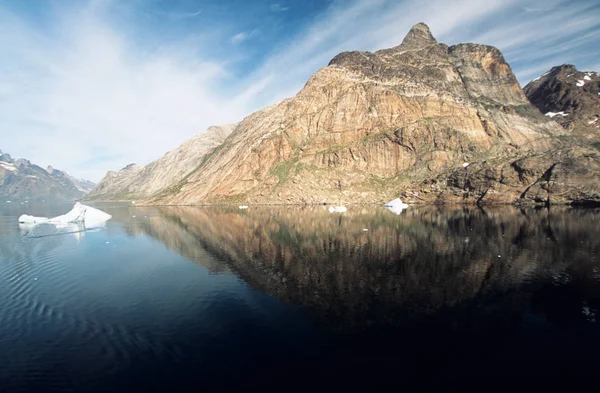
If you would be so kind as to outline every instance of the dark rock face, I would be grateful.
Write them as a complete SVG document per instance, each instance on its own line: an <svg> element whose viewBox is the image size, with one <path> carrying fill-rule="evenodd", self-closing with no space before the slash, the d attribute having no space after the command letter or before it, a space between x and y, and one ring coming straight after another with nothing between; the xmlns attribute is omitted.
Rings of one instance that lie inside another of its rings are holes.
<svg viewBox="0 0 600 393"><path fill-rule="evenodd" d="M600 74L593 72L579 72L574 65L562 65L554 67L549 71L526 85L524 91L531 102L543 113L552 118L572 133L595 139L600 139Z"/></svg>
<svg viewBox="0 0 600 393"><path fill-rule="evenodd" d="M46 170L36 165L25 159L20 159L14 160L7 154L0 153L0 203L4 203L5 200L13 200L17 201L30 200L45 200L49 201L56 200L62 201L67 200L76 200L84 196L88 192L77 182L81 182L88 187L94 183L74 179L64 172L50 167Z"/></svg>

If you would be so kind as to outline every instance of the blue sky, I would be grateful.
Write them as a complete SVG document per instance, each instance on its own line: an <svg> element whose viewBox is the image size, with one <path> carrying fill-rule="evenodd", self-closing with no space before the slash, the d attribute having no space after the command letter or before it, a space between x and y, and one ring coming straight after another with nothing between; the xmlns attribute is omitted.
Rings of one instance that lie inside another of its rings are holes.
<svg viewBox="0 0 600 393"><path fill-rule="evenodd" d="M427 22L438 41L446 43L473 42L498 46L523 84L556 65L570 62L582 70L600 70L600 2L575 0L421 0L128 0L0 0L0 47L3 55L0 64L0 149L43 166L52 165L76 176L98 181L109 170L117 170L132 162L147 164L211 125L238 121L254 111L293 95L303 86L310 75L327 64L334 55L345 50L375 50L398 45L412 25L422 21Z"/></svg>

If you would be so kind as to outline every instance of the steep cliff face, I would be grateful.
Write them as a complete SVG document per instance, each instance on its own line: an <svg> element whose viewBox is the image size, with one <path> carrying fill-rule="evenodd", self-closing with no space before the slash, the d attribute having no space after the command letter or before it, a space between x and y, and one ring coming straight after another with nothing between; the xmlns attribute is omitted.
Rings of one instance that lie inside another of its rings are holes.
<svg viewBox="0 0 600 393"><path fill-rule="evenodd" d="M597 183L593 178L593 170L599 167L597 153L583 148L573 152L565 130L530 104L501 53L494 47L464 43L449 47L436 41L425 24L415 25L398 47L374 52L343 52L311 77L303 89L294 97L250 115L239 124L235 131L206 161L200 169L183 180L168 194L155 195L145 202L164 204L242 203L324 203L381 202L402 195L410 202L451 202L472 203L529 201L557 203L600 200Z"/></svg>
<svg viewBox="0 0 600 393"><path fill-rule="evenodd" d="M161 158L145 166L139 166L135 164L131 164L117 172L110 171L85 199L91 200L126 200L147 198L153 195L169 194L175 192L170 188L177 184L201 166L206 155L210 153L213 149L222 144L235 128L236 124L210 127L204 132L197 135L183 144L175 150L168 152Z"/></svg>
<svg viewBox="0 0 600 393"><path fill-rule="evenodd" d="M21 159L13 160L9 154L3 154L0 150L0 202L7 200L15 201L34 200L74 200L82 198L87 192L81 185L94 185L93 183L83 180L75 180L65 172L50 167L46 170L36 165L25 159Z"/></svg>
<svg viewBox="0 0 600 393"><path fill-rule="evenodd" d="M562 65L553 68L525 86L524 91L531 102L543 113L556 121L573 134L592 139L600 139L600 74L593 72L580 72L572 65Z"/></svg>

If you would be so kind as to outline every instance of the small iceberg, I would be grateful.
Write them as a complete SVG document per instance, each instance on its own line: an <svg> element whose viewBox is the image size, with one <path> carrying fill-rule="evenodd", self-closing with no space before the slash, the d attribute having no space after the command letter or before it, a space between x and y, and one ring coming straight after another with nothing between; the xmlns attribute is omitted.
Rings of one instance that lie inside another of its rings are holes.
<svg viewBox="0 0 600 393"><path fill-rule="evenodd" d="M328 210L330 214L331 213L335 213L333 212L339 213L343 213L347 211L347 208L344 206L330 206Z"/></svg>
<svg viewBox="0 0 600 393"><path fill-rule="evenodd" d="M45 223L58 225L75 223L84 225L84 226L89 228L103 225L106 221L110 220L112 216L100 210L78 203L76 203L71 211L63 215L52 218L29 216L31 215L21 215L18 220L20 224L40 224Z"/></svg>
<svg viewBox="0 0 600 393"><path fill-rule="evenodd" d="M389 210L394 213L398 215L405 209L406 209L410 206L409 205L403 202L400 198L397 198L389 202L384 205Z"/></svg>

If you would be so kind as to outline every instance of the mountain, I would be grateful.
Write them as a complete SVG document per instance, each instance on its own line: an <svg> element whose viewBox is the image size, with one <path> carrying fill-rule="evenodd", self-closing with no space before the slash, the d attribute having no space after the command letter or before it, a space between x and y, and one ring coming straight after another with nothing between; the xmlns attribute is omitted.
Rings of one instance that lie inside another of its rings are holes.
<svg viewBox="0 0 600 393"><path fill-rule="evenodd" d="M549 71L527 84L524 89L525 93L531 102L543 113L552 118L564 127L572 132L589 138L600 139L600 74L593 72L579 72L574 65L563 65L554 67Z"/></svg>
<svg viewBox="0 0 600 393"><path fill-rule="evenodd" d="M74 179L65 172L48 167L48 169L44 169L36 165L25 159L21 159L13 160L9 154L3 154L0 150L0 201L11 200L19 201L24 200L76 200L82 198L94 184L88 181Z"/></svg>
<svg viewBox="0 0 600 393"><path fill-rule="evenodd" d="M205 158L213 149L222 144L235 128L237 124L230 124L210 127L204 132L197 135L183 144L175 150L168 152L161 158L145 166L139 166L135 164L131 164L117 172L110 171L87 196L86 200L131 200L147 198L157 194L174 192L169 188L176 185L201 167Z"/></svg>
<svg viewBox="0 0 600 393"><path fill-rule="evenodd" d="M446 45L437 42L426 25L421 23L411 29L399 46L374 52L344 52L334 57L328 66L315 73L297 95L247 116L225 141L204 158L200 165L176 184L143 200L149 204L270 203L381 203L400 196L408 202L439 203L577 203L600 202L600 189L597 177L600 166L598 151L577 142L571 134L531 104L499 50L491 46L472 44Z"/></svg>
<svg viewBox="0 0 600 393"><path fill-rule="evenodd" d="M85 194L89 193L89 192L95 188L96 184L90 181L83 179L76 178L70 175L63 171L57 170L51 166L47 166L46 170L50 175L62 181L66 181L65 178L69 181L74 185L76 189Z"/></svg>

